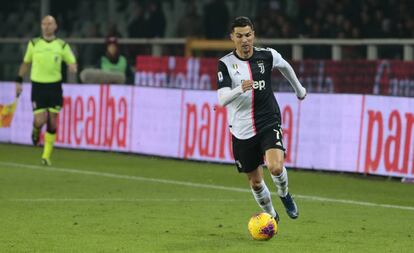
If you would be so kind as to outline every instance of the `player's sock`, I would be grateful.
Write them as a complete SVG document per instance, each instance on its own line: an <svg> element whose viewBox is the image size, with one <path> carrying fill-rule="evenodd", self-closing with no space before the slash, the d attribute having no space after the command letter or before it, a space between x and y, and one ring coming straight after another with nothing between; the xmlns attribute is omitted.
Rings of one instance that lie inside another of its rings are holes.
<svg viewBox="0 0 414 253"><path fill-rule="evenodd" d="M262 209L267 213L273 216L274 217L278 216L272 204L270 191L268 189L263 179L260 185L260 189L256 190L255 191L252 187L251 189L254 197L257 202Z"/></svg>
<svg viewBox="0 0 414 253"><path fill-rule="evenodd" d="M53 133L53 134L46 131L44 138L44 148L42 156L42 159L44 159L50 162L50 158L52 153L56 137L56 133Z"/></svg>
<svg viewBox="0 0 414 253"><path fill-rule="evenodd" d="M283 165L283 168L282 173L276 176L275 175L271 175L272 179L275 184L277 188L277 192L280 197L285 197L288 193L288 177L286 168Z"/></svg>
<svg viewBox="0 0 414 253"><path fill-rule="evenodd" d="M276 176L272 175L271 176L277 188L277 192L285 208L287 213L290 218L294 219L298 218L299 213L298 210L297 206L295 202L291 196L288 191L288 180L287 171L285 167L284 166L281 174Z"/></svg>

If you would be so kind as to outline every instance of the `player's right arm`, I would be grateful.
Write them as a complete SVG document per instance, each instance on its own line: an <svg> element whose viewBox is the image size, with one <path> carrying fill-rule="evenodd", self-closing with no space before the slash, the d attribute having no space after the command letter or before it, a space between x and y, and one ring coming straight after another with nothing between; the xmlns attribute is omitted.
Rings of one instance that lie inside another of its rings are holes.
<svg viewBox="0 0 414 253"><path fill-rule="evenodd" d="M218 84L217 82L218 90L218 101L221 106L225 106L227 105L237 98L246 91L252 89L253 80L247 80L243 81L242 85L240 85L233 89L231 89L232 85L232 81L227 68L225 64L221 61L219 61L218 68Z"/></svg>
<svg viewBox="0 0 414 253"><path fill-rule="evenodd" d="M25 55L22 63L19 68L17 77L16 78L16 96L19 97L23 90L22 85L24 75L27 73L30 67L31 62L32 62L33 42L31 41L29 41Z"/></svg>

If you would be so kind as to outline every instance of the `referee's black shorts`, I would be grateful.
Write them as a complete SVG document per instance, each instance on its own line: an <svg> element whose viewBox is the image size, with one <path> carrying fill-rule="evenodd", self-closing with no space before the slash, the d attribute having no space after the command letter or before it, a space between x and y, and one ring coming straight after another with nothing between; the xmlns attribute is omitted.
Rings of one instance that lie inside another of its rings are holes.
<svg viewBox="0 0 414 253"><path fill-rule="evenodd" d="M247 173L253 171L259 167L257 166L264 164L264 157L266 150L273 148L279 149L285 151L283 143L282 129L279 123L276 127L270 128L263 131L263 132L245 140L238 139L232 135L233 153L236 165L239 172Z"/></svg>
<svg viewBox="0 0 414 253"><path fill-rule="evenodd" d="M41 83L32 81L32 85L31 98L33 111L35 114L40 112L47 111L58 113L62 106L63 102L63 98L62 83L61 81L53 83Z"/></svg>

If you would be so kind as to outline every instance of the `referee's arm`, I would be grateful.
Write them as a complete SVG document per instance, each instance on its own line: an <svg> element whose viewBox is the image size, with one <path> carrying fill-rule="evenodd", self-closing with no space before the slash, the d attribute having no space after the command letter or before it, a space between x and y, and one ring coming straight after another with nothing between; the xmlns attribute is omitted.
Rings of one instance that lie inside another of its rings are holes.
<svg viewBox="0 0 414 253"><path fill-rule="evenodd" d="M77 62L76 64L76 59L69 45L70 44L65 44L63 52L63 59L66 63L68 65L69 71L73 73L77 73L78 69Z"/></svg>
<svg viewBox="0 0 414 253"><path fill-rule="evenodd" d="M23 80L23 76L27 73L30 67L30 63L27 63L23 62L20 66L19 68L18 75L16 78L16 96L19 97L23 90L22 84Z"/></svg>
<svg viewBox="0 0 414 253"><path fill-rule="evenodd" d="M16 96L19 97L23 90L22 84L24 75L28 72L32 59L32 44L33 43L29 42L27 48L23 61L19 68L18 74L15 81L16 81Z"/></svg>
<svg viewBox="0 0 414 253"><path fill-rule="evenodd" d="M69 71L73 73L77 73L78 69L77 64L75 63L71 64L68 64L69 70Z"/></svg>

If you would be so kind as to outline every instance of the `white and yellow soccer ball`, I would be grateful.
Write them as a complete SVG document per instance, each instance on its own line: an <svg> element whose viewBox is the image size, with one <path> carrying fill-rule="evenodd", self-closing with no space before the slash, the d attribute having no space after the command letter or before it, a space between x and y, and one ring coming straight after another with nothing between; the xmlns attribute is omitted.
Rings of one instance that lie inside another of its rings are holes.
<svg viewBox="0 0 414 253"><path fill-rule="evenodd" d="M254 240L268 240L272 238L273 236L277 234L278 229L278 225L275 220L270 214L264 212L253 215L248 222L248 230L250 234Z"/></svg>

